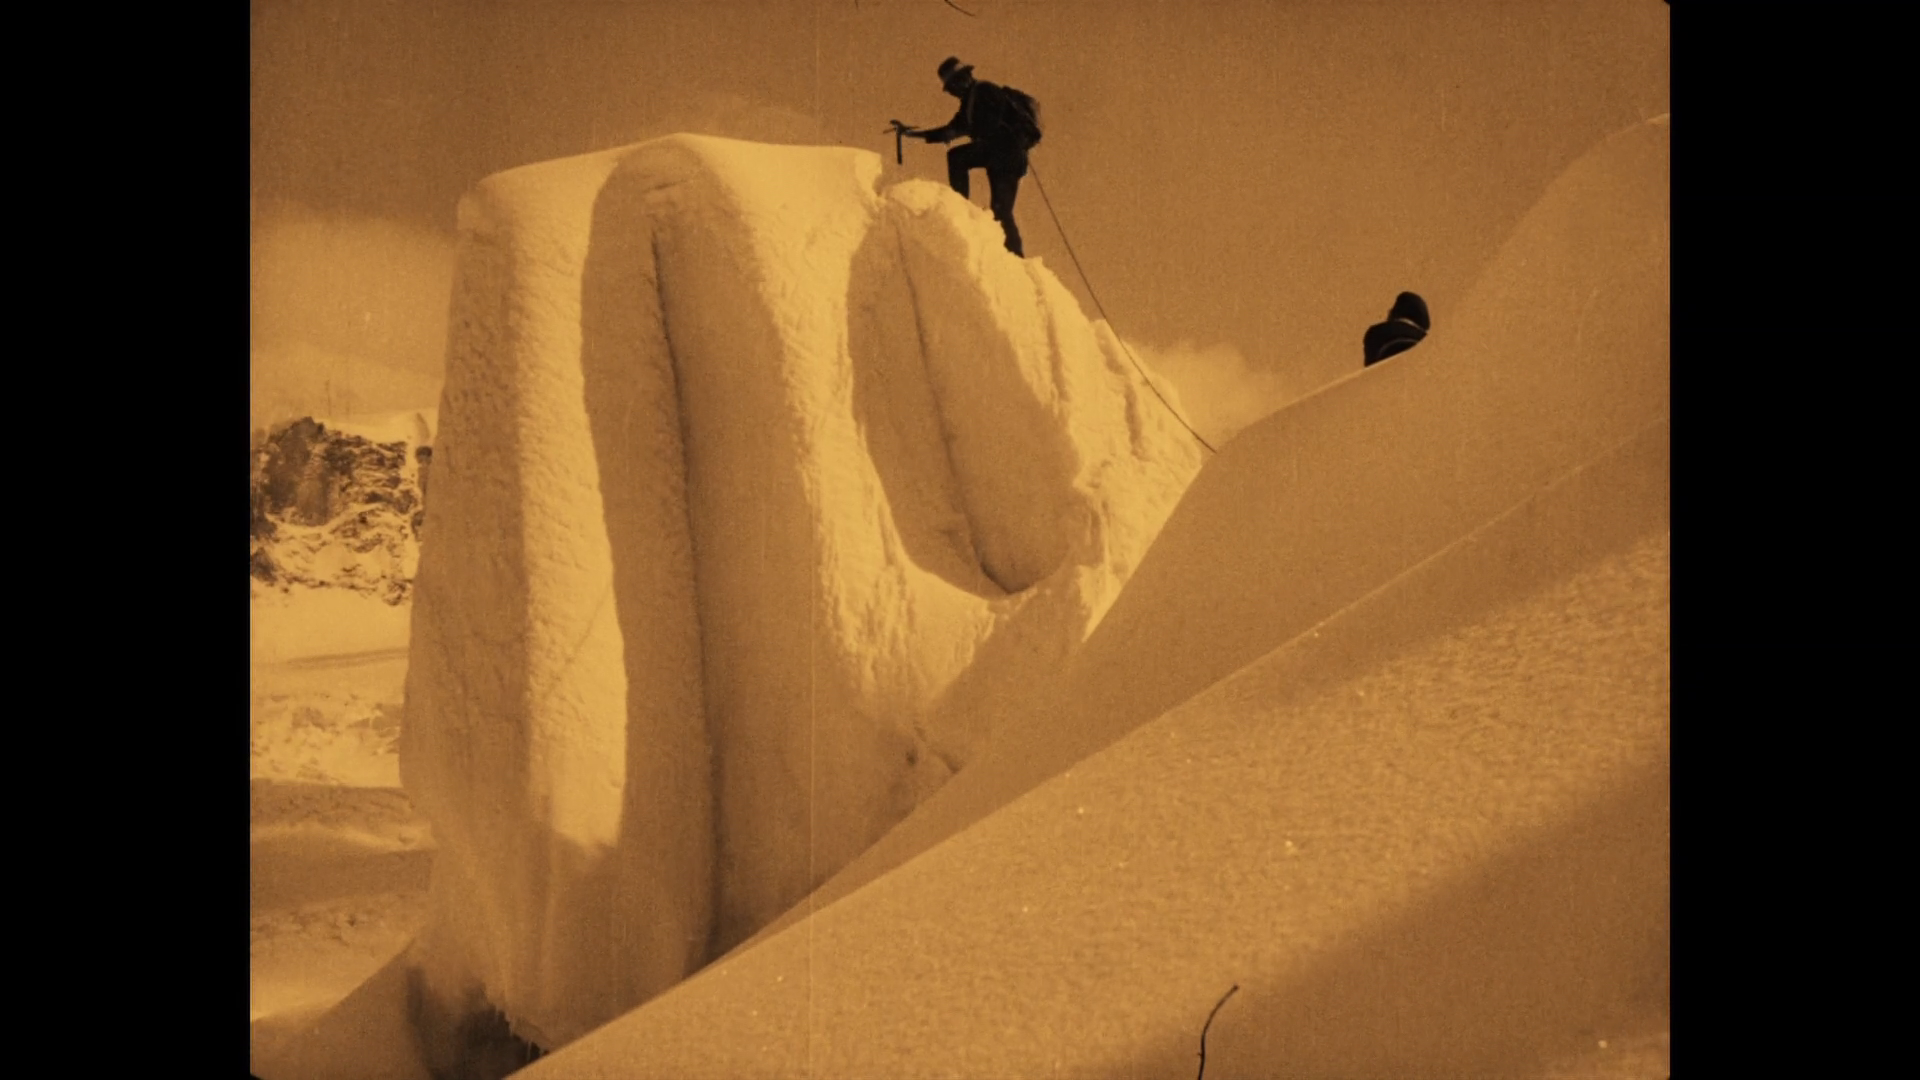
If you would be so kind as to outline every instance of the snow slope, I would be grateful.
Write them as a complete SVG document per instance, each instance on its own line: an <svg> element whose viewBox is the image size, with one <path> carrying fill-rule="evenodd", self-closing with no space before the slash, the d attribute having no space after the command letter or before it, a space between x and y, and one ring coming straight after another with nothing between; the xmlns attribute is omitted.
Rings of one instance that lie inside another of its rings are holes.
<svg viewBox="0 0 1920 1080"><path fill-rule="evenodd" d="M519 1073L528 1080L657 1077L1192 1076L1199 1032L1211 1006L1237 984L1209 1034L1207 1075L1318 1077L1538 1077L1573 1057L1597 1075L1666 1076L1665 1071L1608 1073L1595 1044L1657 1040L1668 1026L1669 533L1664 519L1668 443L1661 424L1416 569L843 900L720 961L656 1000ZM1596 542L1586 527L1622 523Z"/></svg>
<svg viewBox="0 0 1920 1080"><path fill-rule="evenodd" d="M250 1053L256 1072L275 1056L280 1040L302 1037L310 1025L406 948L425 921L432 844L430 832L397 785L391 749L323 737L314 738L327 752L310 756L307 741L293 747L255 742L255 776L250 783ZM321 713L327 703L295 681L271 681L297 712ZM356 665L325 670L328 683L365 691L370 681ZM392 702L397 716L397 678Z"/></svg>
<svg viewBox="0 0 1920 1080"><path fill-rule="evenodd" d="M1434 332L1418 349L1352 375L1248 428L1207 463L1118 601L1052 687L1040 689L1003 723L998 742L889 835L854 861L810 901L810 908L831 903L944 840L1034 786L1318 623L1531 496L1542 485L1665 422L1669 414L1668 122L1663 118L1619 133L1590 150L1549 187L1473 285L1458 313L1437 312Z"/></svg>
<svg viewBox="0 0 1920 1080"><path fill-rule="evenodd" d="M477 985L534 1042L559 1046L654 994L780 914L879 837L972 757L1011 702L1050 681L1107 608L1198 467L1198 450L1044 265L1008 256L987 213L926 182L879 192L876 154L682 136L515 170L485 180L466 200L428 529L417 581L401 762L407 789L435 827L434 922L417 955L449 1001Z"/></svg>

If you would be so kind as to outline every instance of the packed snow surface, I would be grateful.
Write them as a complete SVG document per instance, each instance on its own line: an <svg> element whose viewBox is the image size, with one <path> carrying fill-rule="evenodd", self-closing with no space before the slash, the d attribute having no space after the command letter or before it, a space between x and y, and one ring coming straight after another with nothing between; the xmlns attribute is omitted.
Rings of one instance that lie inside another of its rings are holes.
<svg viewBox="0 0 1920 1080"><path fill-rule="evenodd" d="M477 984L525 1038L556 1047L643 1001L775 918L866 848L974 757L1012 702L1047 685L1106 610L1198 468L1200 450L1130 366L1106 325L1089 322L1046 266L1007 254L992 218L945 188L919 181L879 190L880 159L868 152L681 137L510 171L485 180L460 206L461 244L429 510L415 593L401 772L436 834L433 923L418 957L449 998Z"/></svg>

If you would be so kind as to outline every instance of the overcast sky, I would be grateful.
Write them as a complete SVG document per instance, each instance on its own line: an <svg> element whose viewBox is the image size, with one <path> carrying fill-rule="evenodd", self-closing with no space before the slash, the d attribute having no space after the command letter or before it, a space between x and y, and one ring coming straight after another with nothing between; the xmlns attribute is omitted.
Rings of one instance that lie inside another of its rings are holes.
<svg viewBox="0 0 1920 1080"><path fill-rule="evenodd" d="M1659 0L953 0L974 17L935 0L254 0L251 13L250 187L253 373L257 386L321 364L370 388L362 405L399 407L370 385L384 369L403 374L386 397L415 396L440 373L457 198L472 183L495 170L687 130L773 141L861 146L884 156L887 177L944 178L943 148L910 141L904 170L893 165L889 118L931 127L953 112L933 70L950 53L976 66L979 77L1020 87L1041 100L1046 134L1015 208L1029 254L1043 259L1093 311L1040 194L1045 190L1119 332L1145 344L1237 349L1249 368L1303 392L1360 366L1359 336L1403 288L1424 294L1443 333L1450 305L1554 175L1604 135L1669 110L1669 6Z"/></svg>

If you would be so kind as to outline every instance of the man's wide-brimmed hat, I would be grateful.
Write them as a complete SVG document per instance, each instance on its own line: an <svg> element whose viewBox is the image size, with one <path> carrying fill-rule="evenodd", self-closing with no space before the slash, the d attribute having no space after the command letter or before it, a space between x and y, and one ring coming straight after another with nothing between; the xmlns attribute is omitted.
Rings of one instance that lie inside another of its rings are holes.
<svg viewBox="0 0 1920 1080"><path fill-rule="evenodd" d="M970 75L973 70L973 66L964 64L956 57L950 56L939 65L938 73L943 85L950 85L957 79L966 75Z"/></svg>
<svg viewBox="0 0 1920 1080"><path fill-rule="evenodd" d="M1413 292L1400 292L1388 315L1389 319L1404 319L1416 325L1423 331L1430 330L1431 326L1428 308L1423 298Z"/></svg>

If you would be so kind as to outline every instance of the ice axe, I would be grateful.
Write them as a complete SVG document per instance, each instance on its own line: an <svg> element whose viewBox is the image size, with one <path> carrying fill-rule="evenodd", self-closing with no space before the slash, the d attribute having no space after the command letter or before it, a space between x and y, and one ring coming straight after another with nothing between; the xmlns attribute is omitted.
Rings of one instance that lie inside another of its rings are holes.
<svg viewBox="0 0 1920 1080"><path fill-rule="evenodd" d="M896 135L896 164L903 164L903 135L911 132L912 128L896 119L891 121L891 131Z"/></svg>

